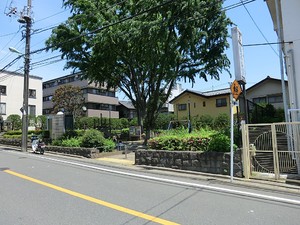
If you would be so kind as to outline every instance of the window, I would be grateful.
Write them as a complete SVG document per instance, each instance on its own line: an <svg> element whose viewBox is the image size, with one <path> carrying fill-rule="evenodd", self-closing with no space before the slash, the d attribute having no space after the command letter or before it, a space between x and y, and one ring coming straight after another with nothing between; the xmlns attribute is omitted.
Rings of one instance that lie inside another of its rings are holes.
<svg viewBox="0 0 300 225"><path fill-rule="evenodd" d="M268 99L268 103L272 104L273 103L282 103L283 102L283 98L282 95L277 95L279 96L269 96Z"/></svg>
<svg viewBox="0 0 300 225"><path fill-rule="evenodd" d="M187 104L178 104L178 110L181 111L187 110Z"/></svg>
<svg viewBox="0 0 300 225"><path fill-rule="evenodd" d="M206 103L207 102L203 101L203 107L206 107Z"/></svg>
<svg viewBox="0 0 300 225"><path fill-rule="evenodd" d="M36 90L33 89L29 89L29 98L36 98Z"/></svg>
<svg viewBox="0 0 300 225"><path fill-rule="evenodd" d="M69 77L69 81L67 82L74 82L75 80L75 76L71 76L73 77Z"/></svg>
<svg viewBox="0 0 300 225"><path fill-rule="evenodd" d="M53 97L53 95L49 95L51 96L47 96L43 97L43 101L46 102L47 101L51 101Z"/></svg>
<svg viewBox="0 0 300 225"><path fill-rule="evenodd" d="M0 94L2 95L6 95L6 86L0 85Z"/></svg>
<svg viewBox="0 0 300 225"><path fill-rule="evenodd" d="M253 98L253 102L257 104L260 103L266 103L267 101L266 102L266 97L259 97L257 98Z"/></svg>
<svg viewBox="0 0 300 225"><path fill-rule="evenodd" d="M227 106L227 102L226 98L222 98L220 99L216 99L216 107L222 107Z"/></svg>
<svg viewBox="0 0 300 225"><path fill-rule="evenodd" d="M0 103L0 113L1 115L5 115L6 113L6 103Z"/></svg>
<svg viewBox="0 0 300 225"><path fill-rule="evenodd" d="M29 115L35 116L36 114L36 106L34 105L29 105Z"/></svg>
<svg viewBox="0 0 300 225"><path fill-rule="evenodd" d="M53 110L54 109L43 109L43 115L47 114L51 114Z"/></svg>
<svg viewBox="0 0 300 225"><path fill-rule="evenodd" d="M115 97L115 92L111 91L109 91L102 89L89 88L87 89L83 89L83 93L86 94L88 93L89 94L101 95L104 96Z"/></svg>

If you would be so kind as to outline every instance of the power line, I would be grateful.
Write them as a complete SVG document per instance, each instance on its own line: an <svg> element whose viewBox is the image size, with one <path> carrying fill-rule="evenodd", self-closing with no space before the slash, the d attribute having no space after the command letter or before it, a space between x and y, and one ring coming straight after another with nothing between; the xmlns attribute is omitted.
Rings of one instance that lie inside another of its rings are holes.
<svg viewBox="0 0 300 225"><path fill-rule="evenodd" d="M248 47L259 46L268 45L272 46L270 45L286 44L292 44L293 42L294 41L290 41L288 42L273 42L269 43L271 42L263 43L249 44L243 45L243 47Z"/></svg>
<svg viewBox="0 0 300 225"><path fill-rule="evenodd" d="M58 47L60 45L77 39L81 37L87 36L106 29L108 28L124 22L139 16L157 9L164 6L172 3L178 0L170 0L145 10L129 16L119 20L110 24L108 24L87 33L84 33L75 37L69 39L63 42L59 43L55 45L50 46L38 49L30 52L30 54L33 54L47 50L48 50L54 47ZM223 8L223 12L224 11L230 10L237 7L242 6L242 2L238 4L234 4ZM248 4L257 0L249 0L243 2L244 4ZM117 5L126 1L128 0L124 0L120 2L115 4L116 5ZM197 18L198 19L201 17Z"/></svg>
<svg viewBox="0 0 300 225"><path fill-rule="evenodd" d="M239 1L243 4L243 6L247 12L253 22L256 27L267 43L269 43L269 42L266 37L263 33L261 29L259 27L250 13L246 6L242 0ZM272 46L273 45L269 45L272 49L274 53L278 56L279 56L277 52Z"/></svg>

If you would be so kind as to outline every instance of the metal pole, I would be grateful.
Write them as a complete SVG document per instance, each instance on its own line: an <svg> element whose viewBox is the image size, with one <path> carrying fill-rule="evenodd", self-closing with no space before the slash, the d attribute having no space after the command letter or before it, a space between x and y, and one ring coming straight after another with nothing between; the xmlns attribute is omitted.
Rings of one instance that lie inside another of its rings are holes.
<svg viewBox="0 0 300 225"><path fill-rule="evenodd" d="M233 181L233 165L234 165L233 161L234 157L233 158L234 151L233 153L234 134L234 130L233 132L234 128L233 125L234 125L233 108L233 100L234 102L232 94L230 94L230 108L231 120L231 124L230 128L231 132L230 133L231 135L230 140L231 138L230 151L230 179L232 183Z"/></svg>
<svg viewBox="0 0 300 225"><path fill-rule="evenodd" d="M191 119L190 104L190 100L187 101L189 101L188 104L188 133L191 133L192 131L191 123Z"/></svg>
<svg viewBox="0 0 300 225"><path fill-rule="evenodd" d="M24 72L24 83L23 98L23 102L22 123L22 146L21 148L22 152L26 152L27 150L28 128L28 116L29 112L28 105L29 79L30 59L30 37L31 25L32 23L30 13L31 15L31 0L28 0L27 5L27 11L25 16L24 14L24 19L26 22L26 44L25 51Z"/></svg>
<svg viewBox="0 0 300 225"><path fill-rule="evenodd" d="M278 0L275 0L276 17L277 27L278 42L281 43L278 45L280 64L281 82L282 88L283 100L285 116L285 121L288 122L288 110L286 93L285 86L284 72L283 57L282 53L283 49L283 45L282 42L283 42L281 25L280 21L279 10L279 4Z"/></svg>

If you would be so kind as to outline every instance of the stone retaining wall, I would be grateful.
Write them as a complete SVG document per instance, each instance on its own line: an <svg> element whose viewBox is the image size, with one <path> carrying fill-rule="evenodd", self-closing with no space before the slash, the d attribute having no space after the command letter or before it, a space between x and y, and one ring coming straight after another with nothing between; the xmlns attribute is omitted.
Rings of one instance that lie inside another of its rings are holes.
<svg viewBox="0 0 300 225"><path fill-rule="evenodd" d="M95 158L99 157L101 152L97 149L93 148L89 148L71 147L51 146L46 146L45 149L46 152L52 152L65 154L72 155L80 156L88 158Z"/></svg>
<svg viewBox="0 0 300 225"><path fill-rule="evenodd" d="M230 153L216 152L204 152L182 151L173 151L151 150L136 150L135 153L135 165L144 165L162 167L177 169L195 171L208 173L228 175L230 174ZM241 176L241 168L240 151L237 151L234 155L234 176Z"/></svg>
<svg viewBox="0 0 300 225"><path fill-rule="evenodd" d="M96 158L103 154L99 149L93 148L83 148L77 147L79 148L71 147L51 146L46 146L45 149L46 153L48 151L57 153L73 155L80 156L88 158ZM0 140L0 144L8 145L12 146L16 146L21 147L21 143L22 145L21 139L13 139L3 138L1 139ZM28 145L27 148L30 149L31 149L31 145L28 141Z"/></svg>

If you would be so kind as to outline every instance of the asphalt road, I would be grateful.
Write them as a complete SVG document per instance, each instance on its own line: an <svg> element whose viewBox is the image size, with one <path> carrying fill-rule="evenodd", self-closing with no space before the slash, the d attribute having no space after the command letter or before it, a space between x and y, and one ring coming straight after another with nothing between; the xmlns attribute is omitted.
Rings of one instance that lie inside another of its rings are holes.
<svg viewBox="0 0 300 225"><path fill-rule="evenodd" d="M61 160L50 156L42 156L14 151L0 150L0 224L7 225L85 225L93 224L110 225L129 225L160 224L171 225L175 224L196 225L210 225L214 224L231 225L239 224L264 225L294 225L299 224L300 202L300 196L287 193L267 192L263 190L256 190L209 182L193 180L189 178L180 178L170 175L153 175L137 171L116 170L100 164L96 165L90 165L86 163L80 163L65 159Z"/></svg>

